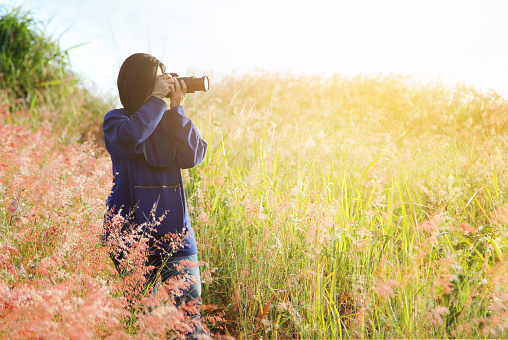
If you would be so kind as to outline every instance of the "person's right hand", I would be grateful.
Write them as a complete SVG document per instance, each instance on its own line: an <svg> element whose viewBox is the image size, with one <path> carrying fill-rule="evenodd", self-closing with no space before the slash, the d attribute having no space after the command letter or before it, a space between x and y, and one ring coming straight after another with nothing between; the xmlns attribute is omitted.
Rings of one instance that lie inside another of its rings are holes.
<svg viewBox="0 0 508 340"><path fill-rule="evenodd" d="M175 87L174 85L175 81L170 74L164 74L157 76L153 91L151 95L152 96L159 97L157 98L163 99L171 92L175 92Z"/></svg>
<svg viewBox="0 0 508 340"><path fill-rule="evenodd" d="M171 97L170 108L174 108L174 107L183 105L184 104L185 96L186 98L187 88L185 83L182 79L179 83L175 77L174 79L175 83L174 84L175 89L176 90L171 93Z"/></svg>

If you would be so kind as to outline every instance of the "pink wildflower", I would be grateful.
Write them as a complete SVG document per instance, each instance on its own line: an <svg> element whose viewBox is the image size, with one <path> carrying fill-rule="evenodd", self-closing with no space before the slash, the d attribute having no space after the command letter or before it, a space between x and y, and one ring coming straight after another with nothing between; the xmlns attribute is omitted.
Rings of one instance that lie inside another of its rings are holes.
<svg viewBox="0 0 508 340"><path fill-rule="evenodd" d="M476 234L476 230L469 224L465 222L463 222L459 224L459 228L464 231L465 234L470 234L474 235Z"/></svg>
<svg viewBox="0 0 508 340"><path fill-rule="evenodd" d="M378 282L378 283L374 288L375 291L380 295L385 298L387 298L395 296L394 288L398 288L400 283L395 280L391 279L384 282Z"/></svg>
<svg viewBox="0 0 508 340"><path fill-rule="evenodd" d="M442 324L444 320L443 319L443 315L446 315L450 313L448 308L444 306L437 306L430 311L429 315L431 323L440 324Z"/></svg>

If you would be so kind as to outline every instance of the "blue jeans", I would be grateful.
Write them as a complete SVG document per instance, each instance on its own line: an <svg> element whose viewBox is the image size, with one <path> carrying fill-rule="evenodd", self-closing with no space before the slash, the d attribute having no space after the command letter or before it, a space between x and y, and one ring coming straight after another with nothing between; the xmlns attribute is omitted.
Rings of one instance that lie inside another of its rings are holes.
<svg viewBox="0 0 508 340"><path fill-rule="evenodd" d="M146 274L145 286L153 285L152 294L157 292L156 280L158 271L160 273L162 282L166 282L169 278L185 274L192 277L186 280L187 282L192 281L192 283L187 289L183 291L181 296L176 296L175 301L177 308L183 304L193 304L197 310L197 314L193 314L187 311L187 316L196 324L200 325L200 314L199 309L202 304L201 295L201 286L199 266L190 267L186 266L180 271L174 266L183 260L189 260L198 265L198 259L197 254L188 256L172 256L149 255L145 263L146 267L150 265L155 267ZM126 274L120 268L120 261L111 254L111 257L120 275ZM197 327L191 337L196 334L202 333Z"/></svg>
<svg viewBox="0 0 508 340"><path fill-rule="evenodd" d="M146 284L151 284L154 286L153 293L156 293L157 289L156 282L158 272L160 273L162 282L164 282L171 278L184 275L191 277L184 279L188 282L192 282L188 289L184 290L182 295L175 297L176 307L190 304L195 306L197 310L197 314L194 314L187 311L187 314L193 322L199 324L200 318L200 314L199 309L202 304L201 295L201 285L197 254L194 255L184 256L169 256L149 255L146 262L146 265L155 267L146 274ZM179 262L185 260L189 260L197 265L192 267L184 266L179 272L175 265L179 264ZM196 334L201 332L196 330Z"/></svg>

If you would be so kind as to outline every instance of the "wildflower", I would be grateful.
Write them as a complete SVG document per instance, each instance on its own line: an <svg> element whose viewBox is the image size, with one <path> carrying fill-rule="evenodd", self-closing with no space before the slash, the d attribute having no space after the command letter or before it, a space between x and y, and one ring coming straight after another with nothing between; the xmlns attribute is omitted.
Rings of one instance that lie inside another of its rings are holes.
<svg viewBox="0 0 508 340"><path fill-rule="evenodd" d="M207 213L203 210L196 219L199 222L200 226L208 226L209 224L209 218Z"/></svg>
<svg viewBox="0 0 508 340"><path fill-rule="evenodd" d="M427 237L427 241L431 243L436 244L438 243L438 241L437 237L433 236L432 236L428 238Z"/></svg>
<svg viewBox="0 0 508 340"><path fill-rule="evenodd" d="M278 304L277 302L276 308L281 311L285 311L289 309L288 303L284 302L279 302Z"/></svg>
<svg viewBox="0 0 508 340"><path fill-rule="evenodd" d="M181 172L183 180L185 183L189 183L191 180L191 179L188 169L183 169Z"/></svg>
<svg viewBox="0 0 508 340"><path fill-rule="evenodd" d="M399 283L395 280L391 279L384 282L379 282L374 288L375 291L380 295L385 298L387 298L395 296L394 288L398 288L399 287Z"/></svg>
<svg viewBox="0 0 508 340"><path fill-rule="evenodd" d="M435 234L439 229L439 223L440 225L442 219L440 215L437 214L426 220L420 225L420 229L425 233L429 235Z"/></svg>
<svg viewBox="0 0 508 340"><path fill-rule="evenodd" d="M443 322L443 315L446 315L450 313L448 308L444 306L437 306L430 311L429 315L431 323L440 324L444 323Z"/></svg>
<svg viewBox="0 0 508 340"><path fill-rule="evenodd" d="M213 280L211 275L219 269L216 267L213 268L204 270L201 271L201 281L204 283L212 283Z"/></svg>
<svg viewBox="0 0 508 340"><path fill-rule="evenodd" d="M504 207L500 207L496 209L491 213L490 218L491 222L498 225L504 225L508 224L508 210Z"/></svg>
<svg viewBox="0 0 508 340"><path fill-rule="evenodd" d="M469 224L465 222L463 222L459 224L459 229L463 230L465 234L470 234L474 235L476 234L476 230Z"/></svg>

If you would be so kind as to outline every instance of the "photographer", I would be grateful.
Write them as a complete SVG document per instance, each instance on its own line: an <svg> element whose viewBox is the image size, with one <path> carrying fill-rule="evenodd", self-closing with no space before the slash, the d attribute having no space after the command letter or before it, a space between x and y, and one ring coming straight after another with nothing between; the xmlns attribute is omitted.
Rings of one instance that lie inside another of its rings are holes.
<svg viewBox="0 0 508 340"><path fill-rule="evenodd" d="M129 56L121 66L117 83L121 102L124 107L110 111L105 115L103 127L106 147L111 156L113 171L113 188L107 203L109 217L120 213L127 221L122 229L123 233L133 225L143 227L143 235L149 238L148 255L145 266L155 266L145 275L147 284L154 284L157 272L161 274L162 282L181 274L175 265L182 262L185 276L191 276L194 280L181 299L177 298L177 303L195 304L197 312L189 314L194 321L199 322L199 307L201 303L201 291L196 242L190 222L181 170L194 167L201 163L206 153L207 145L190 119L185 114L183 105L187 91L187 87L184 81L179 81L166 72L164 64L151 55L139 53ZM112 256L118 271L122 257L117 254ZM164 98L170 95L170 110ZM189 262L183 260L188 260L196 265L184 265ZM109 230L104 234L108 237Z"/></svg>

